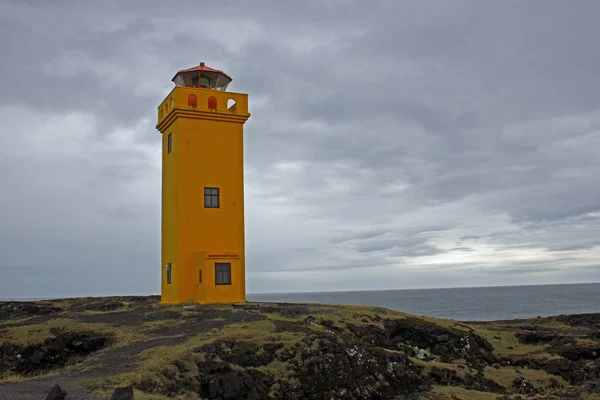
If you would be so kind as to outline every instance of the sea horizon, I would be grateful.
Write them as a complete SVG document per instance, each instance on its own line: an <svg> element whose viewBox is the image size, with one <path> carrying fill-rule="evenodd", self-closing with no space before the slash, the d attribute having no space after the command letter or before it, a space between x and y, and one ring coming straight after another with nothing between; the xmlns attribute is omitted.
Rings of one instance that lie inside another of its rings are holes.
<svg viewBox="0 0 600 400"><path fill-rule="evenodd" d="M473 289L496 288L540 287L559 286L588 285L599 285L600 281L596 282L584 282L562 283L536 284L491 285L461 286L431 287L405 288L393 289L395 288L373 289L332 290L312 291L256 292L247 291L247 296L268 295L282 295L313 294L336 293L352 293L375 292L415 291L440 290ZM107 294L89 294L56 296L24 297L4 297L0 296L0 301L31 301L48 300L65 299L95 297L148 296L157 296L161 294L158 292L154 293L139 293L131 294L127 293Z"/></svg>
<svg viewBox="0 0 600 400"><path fill-rule="evenodd" d="M340 291L247 293L248 302L300 303L314 303L381 307L416 315L467 321L472 320L497 320L542 317L567 314L600 313L600 282L586 282L584 283L566 283L535 285L510 285L432 288L362 290ZM141 294L119 294L72 296L56 296L9 298L0 298L0 301L29 301L52 300L87 297L91 298L127 296L155 296L159 294Z"/></svg>
<svg viewBox="0 0 600 400"><path fill-rule="evenodd" d="M563 283L539 284L525 284L503 285L491 285L469 286L458 286L436 287L407 288L395 289L364 289L342 290L316 291L299 291L277 292L247 292L248 295L279 294L303 294L326 293L339 293L362 292L380 292L403 291L415 291L438 290L470 289L496 288L515 287L529 287L552 286L590 285L596 285L600 284L600 281L596 282L585 282Z"/></svg>

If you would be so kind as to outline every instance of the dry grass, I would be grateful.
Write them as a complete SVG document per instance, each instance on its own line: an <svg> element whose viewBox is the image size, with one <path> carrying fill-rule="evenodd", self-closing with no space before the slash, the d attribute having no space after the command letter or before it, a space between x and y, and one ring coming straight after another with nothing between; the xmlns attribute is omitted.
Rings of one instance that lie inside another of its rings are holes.
<svg viewBox="0 0 600 400"><path fill-rule="evenodd" d="M451 363L439 362L429 362L410 357L411 362L416 365L423 367L422 375L427 376L433 368L445 369L455 371L459 377L464 377L469 374L473 372L466 364L465 360L461 359L455 360Z"/></svg>
<svg viewBox="0 0 600 400"><path fill-rule="evenodd" d="M199 396L195 397L190 397L189 395L176 397L168 397L160 395L149 394L136 390L134 390L134 398L137 400L174 400L172 399L181 400L193 400L200 399L200 397Z"/></svg>
<svg viewBox="0 0 600 400"><path fill-rule="evenodd" d="M51 372L42 372L25 376L17 374L10 374L0 378L0 384L11 383L15 383L27 381L36 379L42 377L56 376L60 374L56 370Z"/></svg>
<svg viewBox="0 0 600 400"><path fill-rule="evenodd" d="M557 376L549 374L542 370L538 370L523 368L502 367L497 369L490 367L486 367L484 370L484 374L486 378L491 379L503 386L510 387L515 378L522 377L538 385L539 386L546 387L550 384L552 379L557 380L562 386L567 386L568 384L565 380Z"/></svg>
<svg viewBox="0 0 600 400"><path fill-rule="evenodd" d="M529 355L537 353L543 353L546 355L550 355L544 351L547 350L549 346L545 345L528 345L520 343L514 333L516 332L504 330L502 328L491 325L485 328L479 326L475 327L475 332L488 341L494 348L495 353L500 356L516 356Z"/></svg>
<svg viewBox="0 0 600 400"><path fill-rule="evenodd" d="M59 330L80 332L89 331L94 331L100 333L113 333L115 328L110 328L96 324L77 323L70 319L61 318L47 321L43 323L31 325L14 326L4 330L3 335L3 341L13 344L24 346L34 344L43 343L46 339L56 337L52 330Z"/></svg>
<svg viewBox="0 0 600 400"><path fill-rule="evenodd" d="M581 396L581 400L600 400L600 394L584 394Z"/></svg>
<svg viewBox="0 0 600 400"><path fill-rule="evenodd" d="M186 324L187 322L183 316L181 319L173 320L163 320L149 321L145 322L136 328L136 332L141 335L146 336L155 332L162 329L171 328L182 326Z"/></svg>
<svg viewBox="0 0 600 400"><path fill-rule="evenodd" d="M193 396L192 394L183 396L171 397L155 394L151 394L147 393L134 389L134 398L137 400L200 400L200 396ZM98 396L108 398L110 398L112 394L114 389L100 389L90 392L94 396Z"/></svg>
<svg viewBox="0 0 600 400"><path fill-rule="evenodd" d="M452 400L454 396L462 400L496 400L499 396L498 394L475 391L468 390L460 387L442 386L434 386L432 391L434 395L433 399L438 400Z"/></svg>

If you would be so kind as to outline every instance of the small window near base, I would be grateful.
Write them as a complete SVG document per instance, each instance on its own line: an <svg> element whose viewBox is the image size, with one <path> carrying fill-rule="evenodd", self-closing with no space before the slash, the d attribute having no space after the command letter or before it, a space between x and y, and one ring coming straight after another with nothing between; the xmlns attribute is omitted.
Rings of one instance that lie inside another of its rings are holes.
<svg viewBox="0 0 600 400"><path fill-rule="evenodd" d="M166 264L166 272L167 284L171 284L172 282L172 272L171 263L167 263L169 264Z"/></svg>
<svg viewBox="0 0 600 400"><path fill-rule="evenodd" d="M216 285L231 285L231 263L224 263L220 262L215 264L215 281Z"/></svg>

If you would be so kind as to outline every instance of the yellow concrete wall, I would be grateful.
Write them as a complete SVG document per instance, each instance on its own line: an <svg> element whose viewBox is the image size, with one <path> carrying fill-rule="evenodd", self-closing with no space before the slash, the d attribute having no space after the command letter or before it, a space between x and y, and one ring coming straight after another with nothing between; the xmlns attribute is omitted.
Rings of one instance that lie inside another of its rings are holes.
<svg viewBox="0 0 600 400"><path fill-rule="evenodd" d="M163 302L194 302L204 303L245 301L244 195L243 124L249 116L247 108L247 94L220 92L207 89L176 87L159 106L157 127L163 134L163 270L167 258L177 259L177 263L171 261L178 275L169 286L163 278ZM230 262L232 266L232 285L215 285L214 262ZM204 208L204 186L220 188L220 209ZM173 153L166 155L166 139L168 132L174 132ZM208 99L211 95L217 99L217 110L208 110ZM197 98L197 108L188 107L188 94L194 94ZM236 108L228 109L227 102L230 98L236 100ZM202 268L202 284L199 283L199 272Z"/></svg>
<svg viewBox="0 0 600 400"><path fill-rule="evenodd" d="M178 302L179 296L180 268L179 264L178 237L179 235L178 224L178 140L179 136L178 131L178 123L174 122L168 128L162 136L162 229L161 274L161 283L163 302L170 303L174 303ZM172 273L172 284L167 284L166 263L171 263ZM168 133L172 133L172 151L169 155L167 151Z"/></svg>
<svg viewBox="0 0 600 400"><path fill-rule="evenodd" d="M207 252L198 252L194 253L192 257L193 263L196 267L196 275L195 279L198 280L198 271L202 270L202 282L197 281L195 301L199 303L206 303L207 294L205 287L207 281L206 272L206 264L205 260L206 258Z"/></svg>
<svg viewBox="0 0 600 400"><path fill-rule="evenodd" d="M205 287L206 293L206 297L204 302L208 303L223 302L242 302L246 301L245 292L245 270L243 257L237 258L212 258L208 257L206 261L206 282ZM214 264L217 262L227 262L231 263L232 277L232 285L215 285L215 271Z"/></svg>

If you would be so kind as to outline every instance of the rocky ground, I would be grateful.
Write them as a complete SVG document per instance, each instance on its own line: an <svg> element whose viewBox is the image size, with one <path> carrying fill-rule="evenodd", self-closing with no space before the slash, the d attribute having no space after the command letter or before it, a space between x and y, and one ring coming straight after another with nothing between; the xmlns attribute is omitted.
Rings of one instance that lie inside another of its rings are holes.
<svg viewBox="0 0 600 400"><path fill-rule="evenodd" d="M183 306L160 306L157 297L111 297L107 298L84 298L34 302L0 302L0 400L44 399L57 383L67 394L66 399L110 399L114 389L133 385L135 400L186 399L404 399L408 400L469 399L600 399L600 313L525 320L482 322L461 322L413 316L380 308L326 305L251 303L239 305Z"/></svg>

